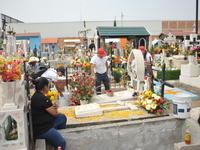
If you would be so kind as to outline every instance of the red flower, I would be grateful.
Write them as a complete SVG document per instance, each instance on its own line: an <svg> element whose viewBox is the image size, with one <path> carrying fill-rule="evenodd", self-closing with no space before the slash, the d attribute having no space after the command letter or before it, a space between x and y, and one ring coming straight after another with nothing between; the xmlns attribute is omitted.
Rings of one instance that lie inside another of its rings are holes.
<svg viewBox="0 0 200 150"><path fill-rule="evenodd" d="M150 112L153 113L154 111L155 110L151 109Z"/></svg>
<svg viewBox="0 0 200 150"><path fill-rule="evenodd" d="M81 74L84 75L84 78L86 74L84 73Z"/></svg>
<svg viewBox="0 0 200 150"><path fill-rule="evenodd" d="M84 91L81 91L82 94L84 94Z"/></svg>
<svg viewBox="0 0 200 150"><path fill-rule="evenodd" d="M144 104L142 104L142 107L146 107L146 105Z"/></svg>
<svg viewBox="0 0 200 150"><path fill-rule="evenodd" d="M158 109L157 112L160 113L163 111L160 109Z"/></svg>

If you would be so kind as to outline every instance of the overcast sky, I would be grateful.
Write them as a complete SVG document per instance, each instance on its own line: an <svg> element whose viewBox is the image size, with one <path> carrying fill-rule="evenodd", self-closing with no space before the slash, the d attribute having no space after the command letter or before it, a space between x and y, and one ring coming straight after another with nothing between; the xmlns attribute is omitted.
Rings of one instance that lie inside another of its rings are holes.
<svg viewBox="0 0 200 150"><path fill-rule="evenodd" d="M27 23L34 22L57 22L80 21L101 21L114 20L116 16L116 20L121 20L121 13L123 13L123 20L196 20L196 0L0 0L0 13L2 13L22 21Z"/></svg>

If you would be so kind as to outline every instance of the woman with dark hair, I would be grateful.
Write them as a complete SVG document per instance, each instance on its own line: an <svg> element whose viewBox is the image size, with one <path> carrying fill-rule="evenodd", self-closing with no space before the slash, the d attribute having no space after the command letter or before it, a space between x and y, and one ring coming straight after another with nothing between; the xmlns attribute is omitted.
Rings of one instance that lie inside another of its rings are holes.
<svg viewBox="0 0 200 150"><path fill-rule="evenodd" d="M34 94L31 98L32 119L33 125L33 134L35 139L44 139L49 143L54 146L56 150L57 150L57 147L61 146L63 150L65 149L66 145L66 141L56 129L65 129L66 127L66 117L64 114L60 114L57 109L58 109L58 106L55 102L53 105L49 98L44 95L48 93L50 84L49 85L49 81L44 77L40 78L32 81L35 86L36 91Z"/></svg>

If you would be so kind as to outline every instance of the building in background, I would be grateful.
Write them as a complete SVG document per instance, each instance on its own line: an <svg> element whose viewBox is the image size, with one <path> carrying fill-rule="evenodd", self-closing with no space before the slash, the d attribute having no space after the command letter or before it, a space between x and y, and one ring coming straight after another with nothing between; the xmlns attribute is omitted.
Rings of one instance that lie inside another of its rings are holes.
<svg viewBox="0 0 200 150"><path fill-rule="evenodd" d="M81 43L75 42L74 41L74 45L83 45L85 37L81 34L80 33L84 28L84 22L82 21L70 22L57 22L35 23L23 23L23 22L16 19L15 20L11 17L5 15L0 14L2 19L2 16L8 21L7 26L11 26L11 28L14 28L15 32L18 33L33 33L37 32L40 33L40 34L42 41L41 51L43 51L46 45L50 51L50 49L53 49L51 45L54 45L54 51L59 48L63 48L70 45L73 45L73 43L64 42L70 40L68 41L79 40L80 42ZM170 32L175 35L178 36L183 37L185 34L189 39L189 34L194 33L195 33L194 28L195 20L173 21L150 20L142 21L128 20L130 21L123 21L123 26L126 27L144 27L150 33L149 42L153 41L156 38L158 38L158 35L163 32L167 34ZM96 27L99 26L109 26L109 27L113 26L113 21L87 21L89 22L85 22L86 26L90 30L87 34L87 39L89 44L91 40L97 41L98 35L97 37ZM55 40L51 42L51 40L46 43L45 43L43 39L57 39L57 43L55 43ZM122 26L122 22L120 20L116 20L117 25L120 27ZM198 24L199 26L200 29L200 20ZM29 49L33 50L32 48Z"/></svg>

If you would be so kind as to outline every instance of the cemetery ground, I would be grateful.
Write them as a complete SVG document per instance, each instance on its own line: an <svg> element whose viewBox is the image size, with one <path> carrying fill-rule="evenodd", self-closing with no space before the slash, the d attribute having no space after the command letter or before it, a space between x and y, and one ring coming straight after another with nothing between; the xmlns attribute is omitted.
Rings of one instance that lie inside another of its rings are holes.
<svg viewBox="0 0 200 150"><path fill-rule="evenodd" d="M134 150L139 148L142 150L151 150L155 149L162 150L171 150L179 147L184 148L188 147L183 143L183 134L185 130L185 125L190 124L192 128L193 140L190 150L194 150L194 145L197 146L199 145L198 140L200 138L198 134L199 131L196 120L197 120L199 115L200 99L191 101L191 110L189 119L178 119L173 116L173 104L171 101L170 109L166 110L166 114L160 116L149 114L143 109L140 109L136 112L130 114L126 111L124 114L124 110L117 114L116 111L112 112L106 112L104 116L100 116L81 118L75 118L74 110L75 106L65 107L58 108L61 110L64 109L68 113L67 117L68 117L67 129L59 131L67 140L67 147L71 149L95 149L99 150L106 149L132 149ZM116 97L112 99L110 96L106 98L106 94L102 94L101 98L95 98L98 99L91 102L99 102L101 106L118 105L115 103L117 101ZM181 89L187 90L189 93L195 89L196 93L199 97L199 93L200 88L194 87L189 86L181 83L177 80L170 80L169 83L176 85ZM124 88L122 91L115 91L116 94L121 92L127 96L123 97L123 101L131 101L134 103L134 99L131 95L127 95L128 93L131 94L131 92L127 92ZM154 145L150 144L152 136L154 136ZM52 148L48 143L46 148L50 149ZM39 141L35 144L40 144L45 141ZM168 142L165 141L168 139Z"/></svg>

